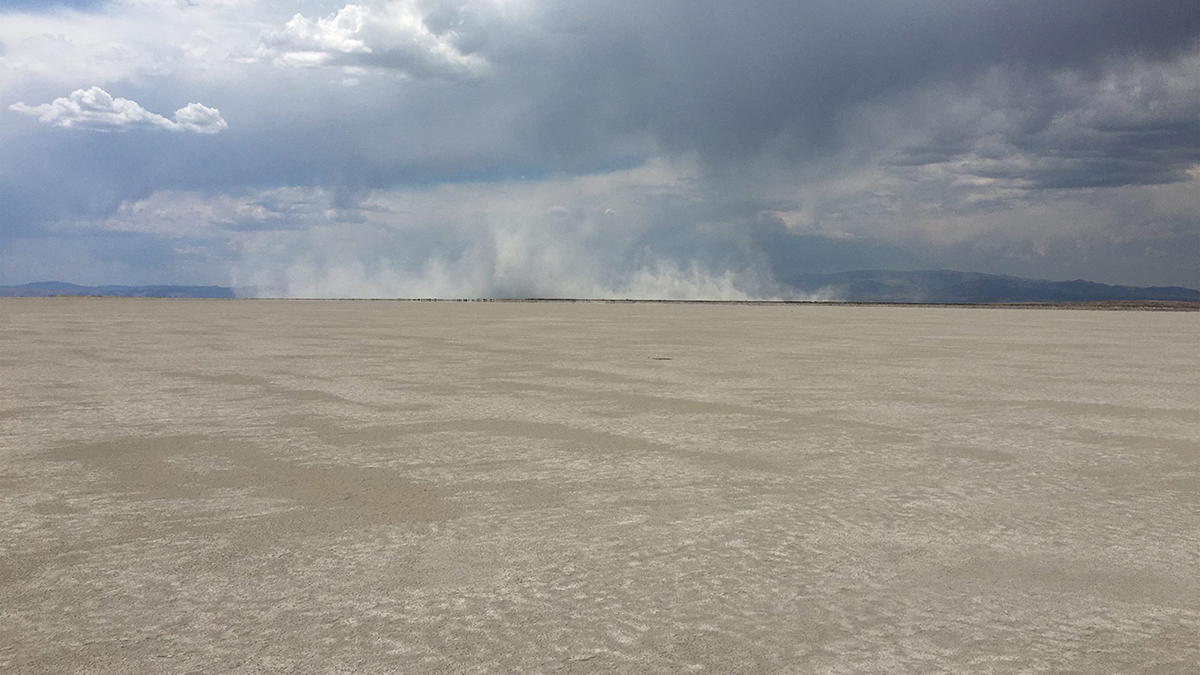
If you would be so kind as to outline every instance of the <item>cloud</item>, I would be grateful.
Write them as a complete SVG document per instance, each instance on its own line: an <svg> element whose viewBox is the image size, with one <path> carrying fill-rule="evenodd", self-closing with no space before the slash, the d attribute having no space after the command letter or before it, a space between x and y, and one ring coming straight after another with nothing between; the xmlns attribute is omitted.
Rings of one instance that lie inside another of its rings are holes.
<svg viewBox="0 0 1200 675"><path fill-rule="evenodd" d="M490 64L481 56L463 51L455 44L457 35L450 27L436 32L429 27L414 1L379 2L373 6L349 4L325 18L309 19L298 12L281 29L264 33L258 56L271 58L276 65L291 67L335 66L345 68L373 68L396 72L412 78L468 79L480 76Z"/></svg>
<svg viewBox="0 0 1200 675"><path fill-rule="evenodd" d="M1012 70L997 68L967 86L945 86L915 91L900 100L889 101L889 109L878 116L874 123L883 125L873 136L907 136L892 160L899 166L919 166L950 172L972 186L1036 189L1087 188L1184 182L1200 155L1200 81L1194 76L1200 69L1200 50L1165 63L1134 59L1112 64L1101 76L1068 69L1032 83Z"/></svg>
<svg viewBox="0 0 1200 675"><path fill-rule="evenodd" d="M9 110L38 117L39 121L53 126L100 131L116 131L141 128L192 132L202 134L215 134L227 129L227 124L218 110L198 103L191 103L175 112L173 120L148 111L133 101L111 95L99 87L94 86L86 90L76 90L67 97L54 99L51 103L32 106L19 102L9 106Z"/></svg>
<svg viewBox="0 0 1200 675"><path fill-rule="evenodd" d="M6 270L41 270L57 246L32 242L113 236L138 246L84 248L123 258L95 270L172 269L172 250L208 251L209 282L255 285L277 294L363 293L568 294L643 292L775 296L789 274L873 267L941 267L1119 283L1200 285L1200 81L1200 29L1194 0L993 0L989 2L729 0L373 0L316 2L119 0L79 11L0 12L0 101L48 101L86 81L130 99L94 110L71 98L16 108L57 125L216 131L226 116L237 123L221 134L39 134L33 124L0 124L0 252L9 251ZM131 101L220 101L221 112L195 104L161 117Z"/></svg>

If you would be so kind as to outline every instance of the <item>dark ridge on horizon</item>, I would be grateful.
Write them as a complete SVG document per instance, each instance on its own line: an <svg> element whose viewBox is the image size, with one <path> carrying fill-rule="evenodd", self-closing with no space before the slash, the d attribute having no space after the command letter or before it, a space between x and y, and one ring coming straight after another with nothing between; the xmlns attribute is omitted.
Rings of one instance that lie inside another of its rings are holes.
<svg viewBox="0 0 1200 675"><path fill-rule="evenodd" d="M785 285L801 293L827 295L840 301L876 303L957 304L1026 303L1075 303L1132 301L1185 302L1200 302L1200 290L1181 287L1140 287L1106 284L1079 279L1071 281L1052 281L1011 276L943 270L927 270L921 271L862 270L825 274L804 274L787 277L782 280Z"/></svg>
<svg viewBox="0 0 1200 675"><path fill-rule="evenodd" d="M1200 301L1121 300L1076 302L1039 302L936 303L803 300L740 300L597 298L531 298L294 298L286 300L316 302L330 300L342 302L401 302L424 303L502 303L625 304L733 305L746 306L815 306L874 307L1052 309L1200 311Z"/></svg>
<svg viewBox="0 0 1200 675"><path fill-rule="evenodd" d="M735 304L762 302L817 302L811 298L824 298L823 304L1002 305L1025 305L1102 304L1119 306L1123 303L1182 303L1186 305L1200 302L1200 290L1181 287L1138 287L1106 284L1084 280L1052 281L999 275L942 270L912 271L861 270L840 273L792 275L781 281L796 297L772 301L726 301ZM91 286L49 281L12 286L0 286L0 297L51 297L55 296L231 299L239 297L232 288L220 286L158 285L138 286L111 285ZM647 298L612 299L594 298L514 298L445 298L451 300L646 302L722 302L707 300L671 300ZM431 300L435 298L396 297L378 299Z"/></svg>
<svg viewBox="0 0 1200 675"><path fill-rule="evenodd" d="M66 296L93 297L187 298L232 299L236 297L234 292L230 287L214 286L163 285L131 286L117 285L95 286L86 286L54 281L46 281L14 286L0 286L0 297L43 297Z"/></svg>

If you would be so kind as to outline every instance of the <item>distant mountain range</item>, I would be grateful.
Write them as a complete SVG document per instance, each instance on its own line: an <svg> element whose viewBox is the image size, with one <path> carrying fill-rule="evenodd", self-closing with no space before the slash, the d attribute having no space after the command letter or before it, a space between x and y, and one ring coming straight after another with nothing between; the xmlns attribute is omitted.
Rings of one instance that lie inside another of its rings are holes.
<svg viewBox="0 0 1200 675"><path fill-rule="evenodd" d="M1059 282L998 275L943 270L906 272L882 270L821 274L803 274L782 279L783 283L799 292L851 302L956 304L991 303L1048 303L1137 301L1200 302L1200 290L1181 287L1138 287L1111 285L1081 280Z"/></svg>
<svg viewBox="0 0 1200 675"><path fill-rule="evenodd" d="M1200 302L1200 290L1181 287L1137 287L1110 285L1080 280L1061 282L1029 279L1017 277L943 270L906 272L881 270L820 274L800 274L781 279L782 283L799 293L826 299L851 302L956 304L1001 303L1142 302ZM39 282L16 286L0 286L0 297L97 296L172 298L235 298L235 292L229 287L168 285L150 286L86 286L57 282Z"/></svg>
<svg viewBox="0 0 1200 675"><path fill-rule="evenodd" d="M95 296L120 297L167 298L208 298L231 299L235 297L232 288L217 286L194 286L172 285L142 286L86 286L52 281L50 282L38 282L16 286L0 286L0 297Z"/></svg>

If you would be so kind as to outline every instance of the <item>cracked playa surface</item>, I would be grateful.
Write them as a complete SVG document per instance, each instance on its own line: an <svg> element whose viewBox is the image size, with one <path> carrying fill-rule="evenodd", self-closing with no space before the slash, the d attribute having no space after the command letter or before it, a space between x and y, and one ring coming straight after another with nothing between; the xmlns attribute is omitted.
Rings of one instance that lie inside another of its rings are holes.
<svg viewBox="0 0 1200 675"><path fill-rule="evenodd" d="M1200 314L867 307L25 299L0 301L0 671L17 673L654 672L1185 673L1200 660Z"/></svg>

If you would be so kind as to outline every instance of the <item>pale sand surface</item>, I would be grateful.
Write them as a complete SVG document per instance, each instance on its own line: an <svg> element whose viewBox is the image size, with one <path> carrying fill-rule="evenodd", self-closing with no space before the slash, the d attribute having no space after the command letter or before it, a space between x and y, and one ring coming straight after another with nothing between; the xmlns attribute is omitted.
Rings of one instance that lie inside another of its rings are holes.
<svg viewBox="0 0 1200 675"><path fill-rule="evenodd" d="M1196 673L1200 647L1200 314L1047 310L665 305L102 300L0 300L0 670L7 673L388 672Z"/></svg>

